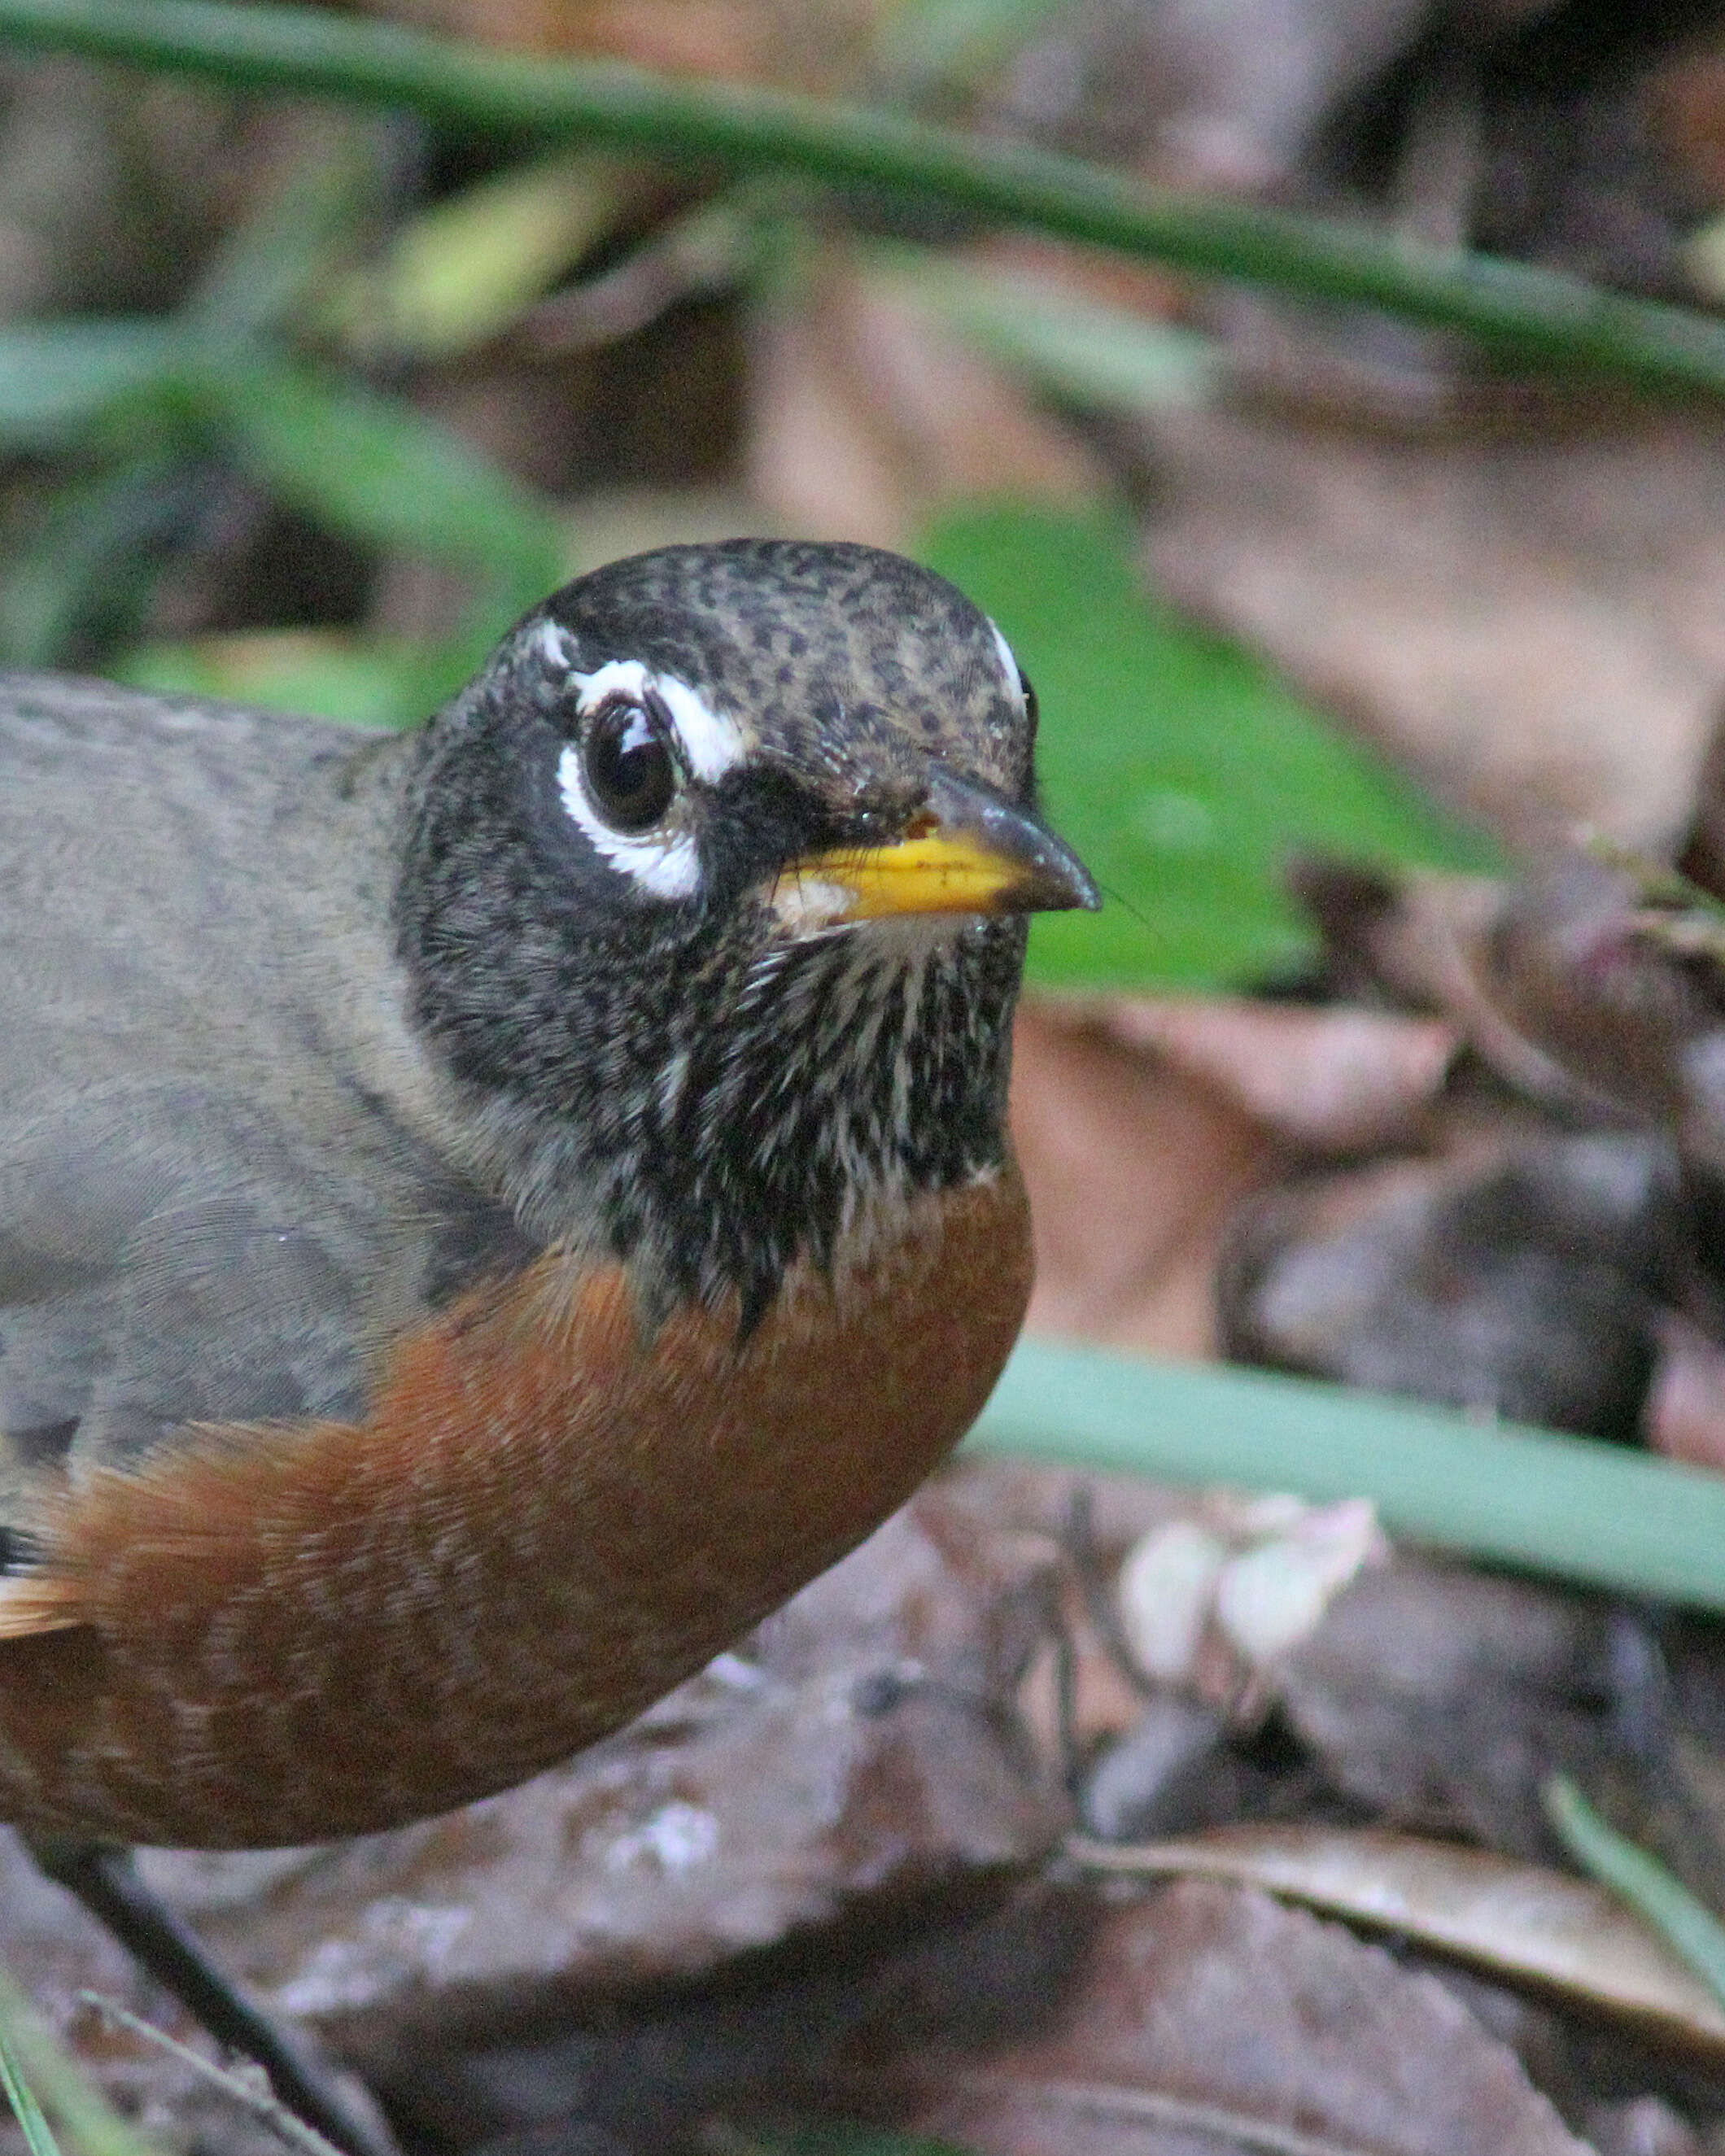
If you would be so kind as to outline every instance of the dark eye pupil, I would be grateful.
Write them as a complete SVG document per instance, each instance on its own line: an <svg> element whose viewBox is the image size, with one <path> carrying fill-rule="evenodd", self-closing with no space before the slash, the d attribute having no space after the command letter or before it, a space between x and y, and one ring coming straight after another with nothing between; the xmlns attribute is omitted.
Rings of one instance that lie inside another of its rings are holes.
<svg viewBox="0 0 1725 2156"><path fill-rule="evenodd" d="M593 805L613 827L624 833L641 832L658 822L670 806L675 791L676 770L668 747L647 712L637 706L622 706L600 711L591 724L583 748L583 772Z"/></svg>

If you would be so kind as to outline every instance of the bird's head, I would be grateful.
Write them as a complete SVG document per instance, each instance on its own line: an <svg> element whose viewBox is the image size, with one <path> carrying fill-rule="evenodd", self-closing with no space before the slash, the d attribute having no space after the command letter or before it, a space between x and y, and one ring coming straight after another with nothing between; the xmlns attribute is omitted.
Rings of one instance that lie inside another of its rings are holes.
<svg viewBox="0 0 1725 2156"><path fill-rule="evenodd" d="M861 546L739 541L667 549L609 565L562 590L516 627L475 683L426 729L411 795L397 921L421 1024L459 1086L482 1152L535 1234L607 1245L636 1264L654 1297L738 1296L755 1315L797 1255L826 1262L866 1210L988 1172L1000 1163L1008 1038L1029 911L1097 903L1088 875L1034 810L1034 696L999 629L949 583L897 556Z"/></svg>

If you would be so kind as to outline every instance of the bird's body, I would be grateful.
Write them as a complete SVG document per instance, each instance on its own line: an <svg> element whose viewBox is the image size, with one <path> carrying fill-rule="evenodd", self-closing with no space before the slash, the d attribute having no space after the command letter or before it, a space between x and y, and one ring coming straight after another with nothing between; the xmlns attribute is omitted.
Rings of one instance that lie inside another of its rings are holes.
<svg viewBox="0 0 1725 2156"><path fill-rule="evenodd" d="M32 1831L220 1846L293 1842L393 1825L503 1787L607 1732L711 1655L878 1523L964 1431L1009 1350L1029 1286L1028 1217L1001 1121L1024 906L1085 901L1081 873L1027 815L1029 718L999 634L938 580L868 550L738 544L640 558L575 585L521 626L479 683L419 736L393 739L61 681L0 681L0 1807Z"/></svg>

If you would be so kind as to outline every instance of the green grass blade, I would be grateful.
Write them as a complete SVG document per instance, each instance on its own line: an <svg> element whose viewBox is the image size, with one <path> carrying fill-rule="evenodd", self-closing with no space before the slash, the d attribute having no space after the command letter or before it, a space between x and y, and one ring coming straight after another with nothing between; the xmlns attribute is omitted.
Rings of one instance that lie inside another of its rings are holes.
<svg viewBox="0 0 1725 2156"><path fill-rule="evenodd" d="M403 402L357 385L342 376L260 351L213 362L190 385L198 411L230 431L245 462L282 496L331 526L367 543L453 560L501 564L515 570L523 609L554 585L561 562L561 536L554 518L528 488L490 463L449 429Z"/></svg>
<svg viewBox="0 0 1725 2156"><path fill-rule="evenodd" d="M358 248L363 221L382 192L380 146L367 133L376 124L346 111L331 116L317 148L249 218L228 231L204 268L179 320L193 332L221 338L236 347L287 325L302 311L308 296L337 263Z"/></svg>
<svg viewBox="0 0 1725 2156"><path fill-rule="evenodd" d="M564 543L554 516L532 490L490 463L449 429L413 407L326 370L260 352L207 365L187 386L199 417L227 432L242 462L280 495L328 526L367 543L472 566L477 589L448 637L426 654L406 700L418 716L429 711L471 675L506 627L561 582Z"/></svg>
<svg viewBox="0 0 1725 2156"><path fill-rule="evenodd" d="M1725 1928L1654 1857L1606 1824L1568 1776L1557 1775L1548 1781L1542 1793L1547 1815L1569 1853L1588 1873L1633 1908L1725 2005Z"/></svg>
<svg viewBox="0 0 1725 2156"><path fill-rule="evenodd" d="M0 448L8 451L55 451L79 444L114 406L172 378L180 347L175 327L168 323L133 317L77 321L11 323L0 327Z"/></svg>
<svg viewBox="0 0 1725 2156"><path fill-rule="evenodd" d="M187 487L196 471L172 447L151 444L150 429L140 424L136 453L87 477L74 465L70 480L49 495L13 547L0 583L0 664L52 667L79 663L90 652L130 639L145 614L164 552L187 515Z"/></svg>
<svg viewBox="0 0 1725 2156"><path fill-rule="evenodd" d="M719 159L737 167L793 170L829 182L863 184L1203 273L1258 283L1313 297L1366 303L1476 335L1533 358L1592 366L1646 382L1725 391L1725 323L1679 309L1611 294L1563 273L1445 249L1243 202L1171 194L1119 173L1023 145L978 139L897 115L744 86L668 79L617 64L528 59L379 21L302 8L225 4L223 0L0 0L0 39L208 75L233 85L309 92L403 106L465 128L544 139L640 146L667 157Z"/></svg>
<svg viewBox="0 0 1725 2156"><path fill-rule="evenodd" d="M0 2081L32 2156L59 2156L58 2144L16 2056L8 2016L0 2012Z"/></svg>
<svg viewBox="0 0 1725 2156"><path fill-rule="evenodd" d="M44 2118L44 2107L82 2156L164 2156L161 2148L114 2109L80 2065L44 2029L19 1988L5 1970L0 1969L0 2077L19 2118L33 2156L59 2156L56 2143Z"/></svg>
<svg viewBox="0 0 1725 2156"><path fill-rule="evenodd" d="M1579 1583L1725 1612L1725 1477L1604 1443L1507 1424L1482 1426L1444 1409L1231 1366L1163 1363L1037 1341L1021 1342L966 1446L972 1452L1026 1455L1086 1470L1135 1472L1175 1482L1294 1491L1316 1500L1370 1496L1390 1531L1483 1559L1541 1571Z"/></svg>
<svg viewBox="0 0 1725 2156"><path fill-rule="evenodd" d="M1208 401L1219 387L1226 363L1215 339L1182 325L1147 316L1126 305L1090 300L1065 280L1037 271L983 266L908 246L876 242L863 256L892 286L1056 397L1084 407L1132 413Z"/></svg>

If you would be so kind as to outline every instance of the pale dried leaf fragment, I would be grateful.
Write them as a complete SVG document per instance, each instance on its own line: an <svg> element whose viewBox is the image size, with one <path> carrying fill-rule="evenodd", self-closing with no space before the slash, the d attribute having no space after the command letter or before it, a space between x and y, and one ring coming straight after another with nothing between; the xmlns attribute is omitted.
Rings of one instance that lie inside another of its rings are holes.
<svg viewBox="0 0 1725 2156"><path fill-rule="evenodd" d="M1725 2059L1725 2012L1707 1988L1621 1901L1590 1881L1476 1849L1376 1829L1344 1830L1297 1825L1243 1825L1134 1846L1075 1840L1071 1853L1095 1871L1134 1876L1202 1876L1249 1885L1370 1928L1386 1930L1494 1974L1634 2023L1643 2035L1714 2061Z"/></svg>
<svg viewBox="0 0 1725 2156"><path fill-rule="evenodd" d="M1368 1565L1386 1561L1389 1548L1370 1502L1357 1498L1319 1507L1288 1496L1255 1501L1250 1507L1210 1505L1205 1523L1181 1519L1161 1525L1141 1538L1122 1562L1116 1589L1122 1634L1142 1674L1157 1681L1191 1685L1209 1673L1199 1662L1207 1633L1212 1630L1230 1651L1235 1679L1263 1673L1317 1630L1332 1600Z"/></svg>
<svg viewBox="0 0 1725 2156"><path fill-rule="evenodd" d="M1191 1521L1173 1521L1145 1536L1128 1554L1120 1570L1116 1589L1122 1635L1137 1666L1152 1680L1173 1684L1189 1682L1194 1675L1204 1632L1214 1609L1217 1584L1230 1554L1226 1543Z"/></svg>
<svg viewBox="0 0 1725 2156"><path fill-rule="evenodd" d="M1333 1599L1366 1565L1386 1561L1389 1549L1370 1500L1353 1499L1306 1509L1291 1527L1230 1558L1215 1584L1215 1617L1219 1629L1244 1658L1261 1671L1316 1631Z"/></svg>

